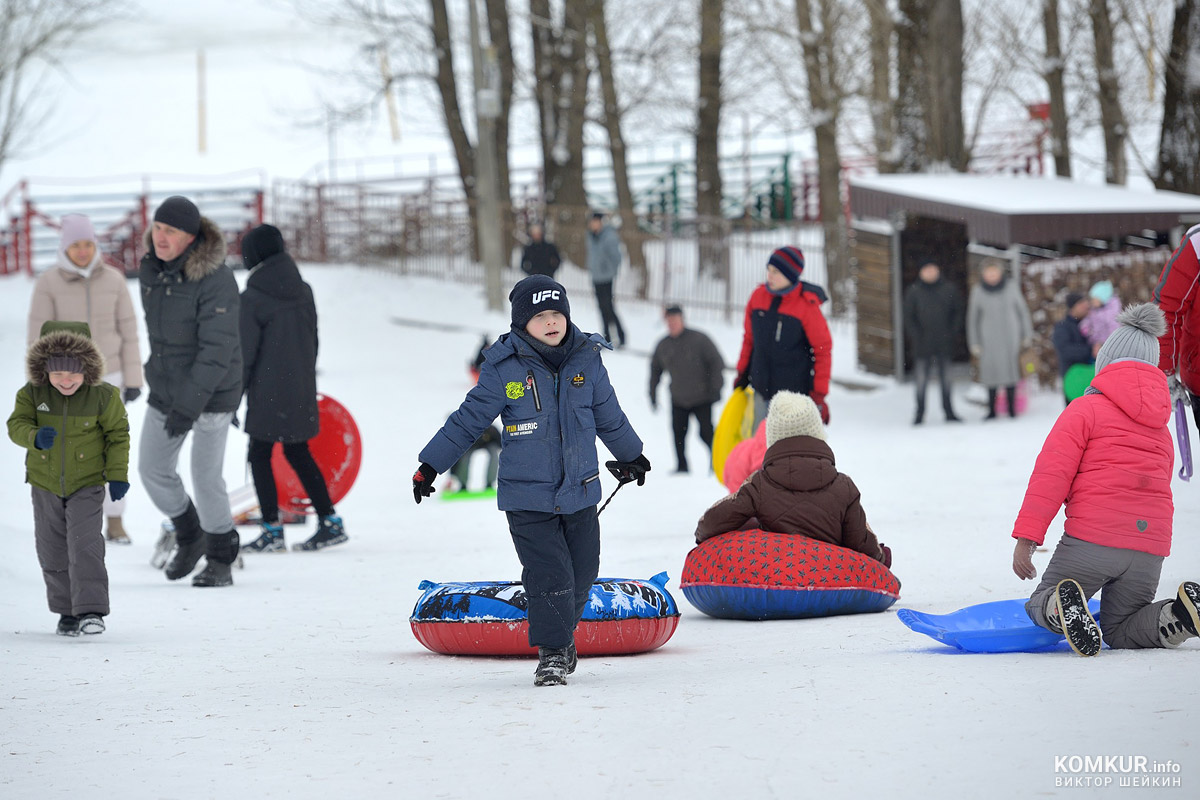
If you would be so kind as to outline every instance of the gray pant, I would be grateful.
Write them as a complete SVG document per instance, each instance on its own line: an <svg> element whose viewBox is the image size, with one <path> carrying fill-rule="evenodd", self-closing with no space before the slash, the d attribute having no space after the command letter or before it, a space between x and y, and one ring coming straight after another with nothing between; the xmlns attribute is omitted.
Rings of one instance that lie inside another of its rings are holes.
<svg viewBox="0 0 1200 800"><path fill-rule="evenodd" d="M1158 623L1161 608L1172 600L1153 602L1164 558L1139 551L1103 546L1064 535L1052 556L1039 584L1025 607L1030 618L1041 627L1051 629L1046 618L1046 604L1059 582L1069 578L1078 582L1088 599L1102 589L1099 623L1104 641L1113 649L1165 647L1160 637Z"/></svg>
<svg viewBox="0 0 1200 800"><path fill-rule="evenodd" d="M46 586L49 610L60 615L78 616L89 613L107 615L110 611L107 573L105 565L105 544L102 536L104 485L84 487L65 499L51 492L31 486L34 517L36 550Z"/></svg>
<svg viewBox="0 0 1200 800"><path fill-rule="evenodd" d="M191 470L195 505L203 530L210 533L227 533L235 530L223 475L226 440L234 412L202 413L191 428ZM169 517L176 517L188 510L189 498L177 469L180 451L188 435L171 438L165 430L166 415L151 406L146 412L139 448L139 473L146 492L159 510Z"/></svg>

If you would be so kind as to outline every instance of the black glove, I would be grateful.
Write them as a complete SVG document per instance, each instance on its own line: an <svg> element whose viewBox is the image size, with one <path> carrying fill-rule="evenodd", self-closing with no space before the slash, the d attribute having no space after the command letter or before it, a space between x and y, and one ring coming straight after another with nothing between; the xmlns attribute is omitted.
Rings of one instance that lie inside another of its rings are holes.
<svg viewBox="0 0 1200 800"><path fill-rule="evenodd" d="M428 497L437 490L433 486L433 481L437 478L438 474L428 463L422 462L413 476L413 491L415 502L419 505L423 497Z"/></svg>
<svg viewBox="0 0 1200 800"><path fill-rule="evenodd" d="M750 382L749 371L739 372L733 385L735 390L739 388L744 389L749 386Z"/></svg>
<svg viewBox="0 0 1200 800"><path fill-rule="evenodd" d="M607 461L605 465L612 475L622 484L636 480L639 486L644 485L646 473L651 470L651 464L644 455L639 455L633 462Z"/></svg>
<svg viewBox="0 0 1200 800"><path fill-rule="evenodd" d="M140 388L136 387L127 387L123 390L122 397L123 403L127 404L134 401L140 397L142 392Z"/></svg>
<svg viewBox="0 0 1200 800"><path fill-rule="evenodd" d="M114 502L121 500L126 494L130 487L130 483L123 481L109 481L109 494Z"/></svg>
<svg viewBox="0 0 1200 800"><path fill-rule="evenodd" d="M176 411L170 411L167 417L164 426L167 433L170 438L176 438L184 435L191 430L194 420Z"/></svg>
<svg viewBox="0 0 1200 800"><path fill-rule="evenodd" d="M43 450L50 449L57 435L56 429L50 426L43 426L36 432L34 443L36 449Z"/></svg>

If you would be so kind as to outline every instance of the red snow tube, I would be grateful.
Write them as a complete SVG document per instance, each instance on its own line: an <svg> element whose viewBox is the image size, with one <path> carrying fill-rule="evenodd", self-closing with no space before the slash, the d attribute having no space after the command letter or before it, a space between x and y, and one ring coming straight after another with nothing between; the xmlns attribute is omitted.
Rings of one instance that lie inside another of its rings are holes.
<svg viewBox="0 0 1200 800"><path fill-rule="evenodd" d="M329 396L318 394L319 432L309 443L309 448L327 484L331 502L336 503L346 495L355 481L362 460L362 439L354 419L343 405ZM279 499L278 504L281 511L303 515L311 509L306 491L285 457L280 443L275 444L271 460Z"/></svg>
<svg viewBox="0 0 1200 800"><path fill-rule="evenodd" d="M899 597L900 582L883 564L855 551L805 537L752 529L722 534L705 541L688 552L680 583L684 596L698 609L712 617L749 620L788 619L881 611L891 606Z"/></svg>

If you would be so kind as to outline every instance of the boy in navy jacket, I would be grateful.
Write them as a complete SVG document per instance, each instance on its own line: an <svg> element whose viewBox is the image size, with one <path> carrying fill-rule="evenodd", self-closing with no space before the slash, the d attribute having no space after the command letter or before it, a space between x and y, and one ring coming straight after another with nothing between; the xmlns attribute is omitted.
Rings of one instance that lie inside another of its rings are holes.
<svg viewBox="0 0 1200 800"><path fill-rule="evenodd" d="M459 407L418 455L422 463L412 478L416 503L433 493L436 476L449 469L499 415L502 423L502 450L498 479L498 507L506 512L516 552L523 568L522 579L528 602L530 644L540 651L534 685L562 685L576 665L573 635L599 570L599 530L596 507L602 495L595 439L598 435L616 459L605 465L621 483L636 480L642 486L651 465L642 453L643 445L622 410L601 359L601 349L612 347L597 334L585 334L570 322L570 310L565 289L548 276L534 275L519 281L508 296L512 304L512 328L487 349L478 382Z"/></svg>

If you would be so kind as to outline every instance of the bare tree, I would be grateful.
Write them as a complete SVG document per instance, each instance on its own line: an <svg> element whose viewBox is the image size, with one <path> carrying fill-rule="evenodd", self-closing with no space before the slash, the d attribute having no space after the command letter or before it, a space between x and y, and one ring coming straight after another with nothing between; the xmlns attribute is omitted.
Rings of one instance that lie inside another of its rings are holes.
<svg viewBox="0 0 1200 800"><path fill-rule="evenodd" d="M697 234L699 239L699 273L728 281L730 266L726 224L722 208L723 188L719 159L719 134L722 106L721 62L722 58L724 0L700 0L700 20L699 57L695 153Z"/></svg>
<svg viewBox="0 0 1200 800"><path fill-rule="evenodd" d="M1200 63L1200 0L1183 0L1176 4L1169 52L1165 64L1165 87L1157 172L1154 181L1157 188L1200 194L1200 103L1200 84L1190 72L1191 65Z"/></svg>
<svg viewBox="0 0 1200 800"><path fill-rule="evenodd" d="M65 49L81 36L124 17L130 11L122 0L0 0L0 166L32 145L51 112L38 90L48 69L62 69L61 57Z"/></svg>
<svg viewBox="0 0 1200 800"><path fill-rule="evenodd" d="M509 155L510 126L509 122L513 103L515 66L507 0L485 0L490 45L495 54L499 77L499 116L494 128L497 165L498 192L504 206L501 217L502 239L506 261L516 243L514 232L514 216L511 212L511 185Z"/></svg>
<svg viewBox="0 0 1200 800"><path fill-rule="evenodd" d="M963 20L960 0L900 0L899 7L897 67L900 87L896 113L897 123L898 169L905 172L921 171L932 166L942 165L963 172L967 165L967 154L964 142L962 115L963 49Z"/></svg>
<svg viewBox="0 0 1200 800"><path fill-rule="evenodd" d="M1056 175L1071 178L1070 145L1064 78L1065 64L1060 42L1059 19L1059 0L1043 0L1042 11L1045 51L1042 73L1049 90L1050 108L1051 151L1055 160Z"/></svg>
<svg viewBox="0 0 1200 800"><path fill-rule="evenodd" d="M1090 0L1089 9L1093 31L1098 100L1100 108L1106 155L1106 182L1114 184L1125 184L1127 173L1125 146L1127 134L1126 124L1122 108L1118 77L1114 64L1114 52L1113 31L1107 0Z"/></svg>
<svg viewBox="0 0 1200 800"><path fill-rule="evenodd" d="M895 120L893 111L894 103L891 87L892 75L893 42L895 37L895 27L888 0L864 0L869 18L871 77L869 96L869 104L873 130L877 169L881 173L894 172L896 156L893 151Z"/></svg>

